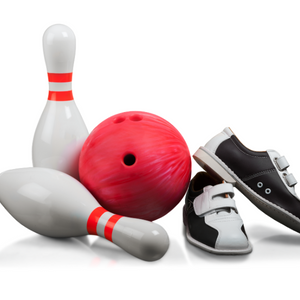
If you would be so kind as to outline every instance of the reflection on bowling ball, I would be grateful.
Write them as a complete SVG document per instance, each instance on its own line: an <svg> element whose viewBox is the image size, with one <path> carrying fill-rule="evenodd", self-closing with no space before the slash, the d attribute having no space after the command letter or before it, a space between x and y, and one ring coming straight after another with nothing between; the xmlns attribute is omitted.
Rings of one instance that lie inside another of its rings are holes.
<svg viewBox="0 0 300 300"><path fill-rule="evenodd" d="M191 172L191 159L187 144L177 129L171 124L159 116L145 112L133 111L118 114L110 117L99 124L90 134L83 146L80 157L79 166L80 180L94 196L103 207L116 214L153 221L163 216L169 212L180 202L186 191L189 183Z"/></svg>

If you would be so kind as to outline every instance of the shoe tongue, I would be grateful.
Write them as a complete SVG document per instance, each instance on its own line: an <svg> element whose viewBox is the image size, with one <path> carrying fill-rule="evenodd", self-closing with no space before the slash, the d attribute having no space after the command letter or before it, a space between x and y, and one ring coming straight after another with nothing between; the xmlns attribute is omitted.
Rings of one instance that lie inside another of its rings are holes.
<svg viewBox="0 0 300 300"><path fill-rule="evenodd" d="M215 212L219 215L222 216L223 215L227 215L231 213L231 208L225 208L221 209Z"/></svg>
<svg viewBox="0 0 300 300"><path fill-rule="evenodd" d="M221 208L217 210L213 211L213 213L216 213L221 216L224 215L224 216L230 214L231 212L231 208L227 208L229 207L225 208ZM206 186L203 190L204 192L209 190L214 187L210 185ZM214 199L221 198L225 198L223 199L227 198L225 194L224 195L220 195L211 200L212 201L214 201Z"/></svg>
<svg viewBox="0 0 300 300"><path fill-rule="evenodd" d="M212 188L214 187L210 185L207 185L209 186L206 186L203 188L203 192L206 192Z"/></svg>

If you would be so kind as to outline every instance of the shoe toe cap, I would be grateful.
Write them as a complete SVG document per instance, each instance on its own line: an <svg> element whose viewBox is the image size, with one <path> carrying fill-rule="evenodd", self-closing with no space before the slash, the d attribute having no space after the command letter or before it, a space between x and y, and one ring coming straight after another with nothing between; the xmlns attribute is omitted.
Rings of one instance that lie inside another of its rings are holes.
<svg viewBox="0 0 300 300"><path fill-rule="evenodd" d="M216 249L223 250L240 250L249 248L249 242L247 238L242 231L240 232L232 232L229 234L222 234L224 235L218 237L216 244Z"/></svg>
<svg viewBox="0 0 300 300"><path fill-rule="evenodd" d="M250 248L250 244L245 232L241 218L235 215L233 219L232 217L221 219L211 223L211 226L215 228L218 232L218 236L216 241L215 248L221 250L241 250Z"/></svg>

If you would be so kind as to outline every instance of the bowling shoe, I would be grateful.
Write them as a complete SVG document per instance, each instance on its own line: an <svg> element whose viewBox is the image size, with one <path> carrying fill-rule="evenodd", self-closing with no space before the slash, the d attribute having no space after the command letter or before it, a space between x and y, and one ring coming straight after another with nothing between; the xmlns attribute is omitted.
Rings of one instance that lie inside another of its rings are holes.
<svg viewBox="0 0 300 300"><path fill-rule="evenodd" d="M295 191L295 186L297 182L292 174L287 171L289 164L284 156L273 150L262 151L260 152L251 150L245 147L238 139L230 128L225 128L223 131L211 139L204 147L200 147L193 156L196 161L206 170L232 184L237 188L255 205L262 211L272 218L286 226L300 233L300 200Z"/></svg>
<svg viewBox="0 0 300 300"><path fill-rule="evenodd" d="M198 172L191 181L187 192L183 209L183 219L185 227L187 240L192 244L202 249L215 254L246 254L252 252L252 246L248 240L242 220L237 210L235 202L233 198L234 193L232 184L223 182L205 172Z"/></svg>

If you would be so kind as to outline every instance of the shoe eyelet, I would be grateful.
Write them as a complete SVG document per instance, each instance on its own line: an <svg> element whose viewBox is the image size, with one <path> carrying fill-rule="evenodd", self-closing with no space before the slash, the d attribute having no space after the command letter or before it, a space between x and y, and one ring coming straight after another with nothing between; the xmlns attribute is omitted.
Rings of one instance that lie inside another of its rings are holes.
<svg viewBox="0 0 300 300"><path fill-rule="evenodd" d="M263 187L263 183L262 182L258 182L257 185L258 188L262 188Z"/></svg>
<svg viewBox="0 0 300 300"><path fill-rule="evenodd" d="M271 189L269 188L268 187L265 191L266 194L270 194L271 193Z"/></svg>

